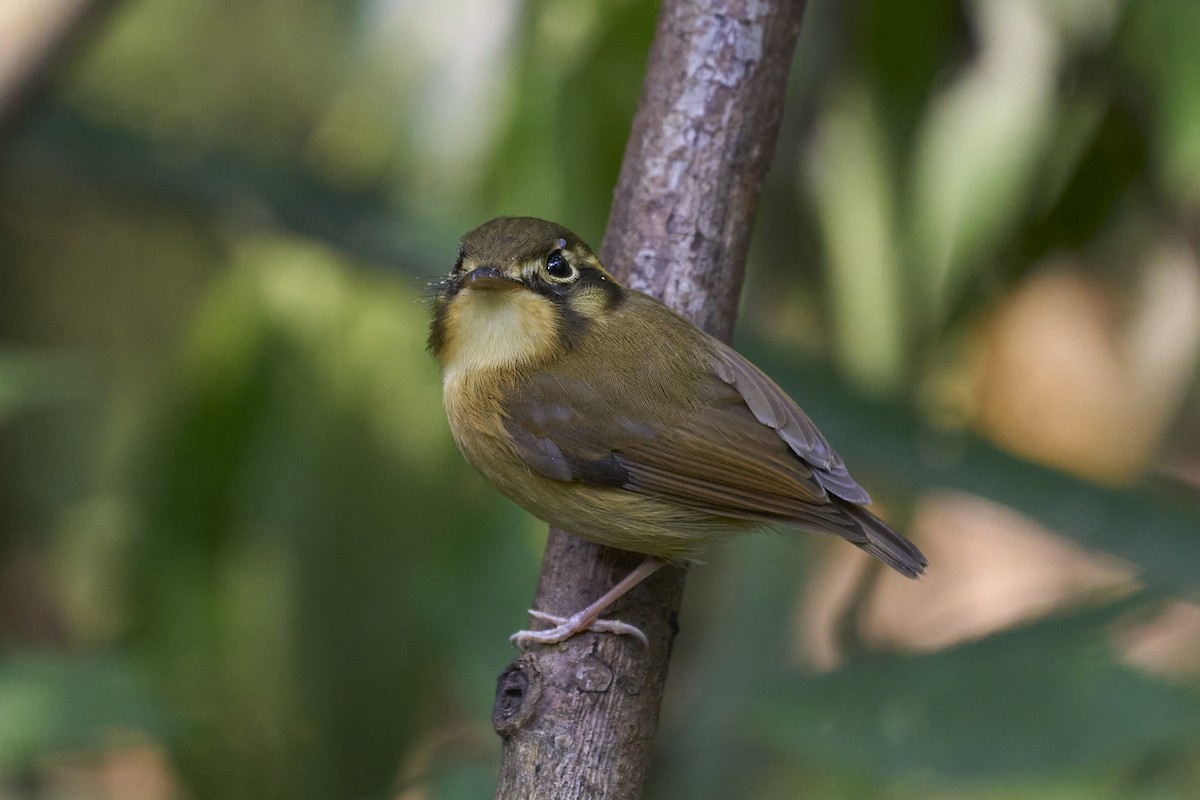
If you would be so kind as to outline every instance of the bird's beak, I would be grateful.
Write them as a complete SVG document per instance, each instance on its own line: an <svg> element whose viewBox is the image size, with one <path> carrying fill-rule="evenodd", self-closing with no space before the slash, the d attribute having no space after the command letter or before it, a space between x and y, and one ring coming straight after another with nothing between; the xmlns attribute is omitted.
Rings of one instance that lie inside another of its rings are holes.
<svg viewBox="0 0 1200 800"><path fill-rule="evenodd" d="M496 290L509 291L523 288L524 284L519 281L508 276L495 267L491 266L484 266L475 269L466 275L464 285L473 289Z"/></svg>

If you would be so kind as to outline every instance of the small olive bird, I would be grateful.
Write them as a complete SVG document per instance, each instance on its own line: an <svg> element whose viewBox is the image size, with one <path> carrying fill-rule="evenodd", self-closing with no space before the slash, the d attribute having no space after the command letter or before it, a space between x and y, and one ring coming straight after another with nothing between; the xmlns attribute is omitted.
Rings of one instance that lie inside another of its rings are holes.
<svg viewBox="0 0 1200 800"><path fill-rule="evenodd" d="M648 555L647 560L590 606L566 619L534 610L529 614L556 627L513 634L515 645L560 642L586 629L646 637L632 625L598 618L620 596L668 562L692 559L715 537L781 524L844 538L910 578L920 576L928 562L922 553L863 507L871 500L813 423L779 387L749 361L651 297L618 284L584 242L562 226L537 218L501 217L464 235L453 271L437 285L429 347L443 369L444 404L454 438L466 459L505 495L550 525L602 544Z"/></svg>

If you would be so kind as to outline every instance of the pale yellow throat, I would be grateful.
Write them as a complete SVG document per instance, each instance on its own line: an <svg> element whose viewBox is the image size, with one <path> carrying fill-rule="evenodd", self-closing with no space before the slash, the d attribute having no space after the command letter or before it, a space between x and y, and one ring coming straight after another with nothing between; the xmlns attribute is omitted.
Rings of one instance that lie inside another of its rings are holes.
<svg viewBox="0 0 1200 800"><path fill-rule="evenodd" d="M557 344L556 312L550 300L534 292L522 289L508 291L484 290L465 288L452 300L445 319L446 344L441 357L444 370L444 384L451 383L463 374L496 369L508 369L537 360L552 352Z"/></svg>

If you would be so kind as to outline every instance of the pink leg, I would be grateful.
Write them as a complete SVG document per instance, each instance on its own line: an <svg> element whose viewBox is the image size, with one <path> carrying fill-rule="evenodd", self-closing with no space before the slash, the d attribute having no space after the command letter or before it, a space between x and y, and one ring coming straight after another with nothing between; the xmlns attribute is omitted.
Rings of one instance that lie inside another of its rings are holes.
<svg viewBox="0 0 1200 800"><path fill-rule="evenodd" d="M639 629L629 624L613 620L598 620L599 616L621 597L645 579L668 563L655 557L649 557L628 575L593 603L569 617L560 617L531 609L528 613L536 619L553 623L557 626L543 631L519 631L510 638L511 642L522 649L531 643L548 644L561 642L581 632L588 630L635 636L648 647L648 640Z"/></svg>

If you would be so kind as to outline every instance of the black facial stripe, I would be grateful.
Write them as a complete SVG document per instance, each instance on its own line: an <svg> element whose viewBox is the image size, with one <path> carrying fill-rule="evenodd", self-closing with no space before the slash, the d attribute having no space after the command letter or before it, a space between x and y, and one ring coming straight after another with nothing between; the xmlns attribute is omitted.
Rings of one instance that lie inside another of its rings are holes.
<svg viewBox="0 0 1200 800"><path fill-rule="evenodd" d="M430 286L434 291L434 308L427 343L427 349L436 356L444 345L445 335L445 322L449 301L462 290L463 283L462 274L456 264L456 271Z"/></svg>
<svg viewBox="0 0 1200 800"><path fill-rule="evenodd" d="M558 310L558 334L563 347L568 350L575 348L590 330L593 320L573 309L569 301L574 293L585 291L592 292L598 289L605 295L609 310L616 307L622 300L624 296L620 287L593 268L585 266L579 272L577 279L569 283L553 283L535 279L534 290L554 302Z"/></svg>
<svg viewBox="0 0 1200 800"><path fill-rule="evenodd" d="M439 295L435 302L434 309L427 340L427 350L436 356L440 353L445 343L445 322L447 305L445 296Z"/></svg>
<svg viewBox="0 0 1200 800"><path fill-rule="evenodd" d="M452 298L460 292L463 286L463 276L461 272L456 272L440 280L432 285L436 296L442 300L448 300Z"/></svg>
<svg viewBox="0 0 1200 800"><path fill-rule="evenodd" d="M573 288L572 284L549 282L542 279L538 276L534 276L531 280L530 288L554 302L563 304L569 296Z"/></svg>
<svg viewBox="0 0 1200 800"><path fill-rule="evenodd" d="M557 330L560 341L565 350L573 350L586 337L592 325L592 321L570 308L569 304L561 303L557 319Z"/></svg>

